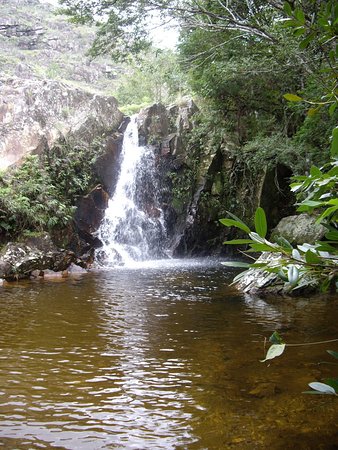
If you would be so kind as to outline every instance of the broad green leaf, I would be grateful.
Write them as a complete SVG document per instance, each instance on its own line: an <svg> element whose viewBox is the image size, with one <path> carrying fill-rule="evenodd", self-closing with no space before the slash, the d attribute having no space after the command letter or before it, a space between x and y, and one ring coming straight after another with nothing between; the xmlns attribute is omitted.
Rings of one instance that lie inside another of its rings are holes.
<svg viewBox="0 0 338 450"><path fill-rule="evenodd" d="M320 177L322 176L322 172L321 171L318 167L314 166L313 165L310 169L310 175L313 177Z"/></svg>
<svg viewBox="0 0 338 450"><path fill-rule="evenodd" d="M287 250L293 250L293 246L291 245L289 241L282 236L278 236L274 238L275 242L279 245L284 249Z"/></svg>
<svg viewBox="0 0 338 450"><path fill-rule="evenodd" d="M236 221L237 221L243 224L244 225L246 225L241 219L232 213L228 211L226 211L229 216Z"/></svg>
<svg viewBox="0 0 338 450"><path fill-rule="evenodd" d="M335 241L337 240L338 242L338 231L330 231L325 234L325 238L330 241Z"/></svg>
<svg viewBox="0 0 338 450"><path fill-rule="evenodd" d="M261 362L266 362L264 361L270 360L281 355L284 351L286 346L286 344L273 344L269 349L264 360L261 360Z"/></svg>
<svg viewBox="0 0 338 450"><path fill-rule="evenodd" d="M333 180L334 182L334 179L337 175L338 177L338 167L336 164L333 168L332 166L332 169L329 170L328 175L332 176L333 178L332 182Z"/></svg>
<svg viewBox="0 0 338 450"><path fill-rule="evenodd" d="M330 287L331 283L330 279L328 278L326 278L320 285L320 292L325 293L327 293Z"/></svg>
<svg viewBox="0 0 338 450"><path fill-rule="evenodd" d="M337 103L335 101L329 108L329 115L332 117L337 107Z"/></svg>
<svg viewBox="0 0 338 450"><path fill-rule="evenodd" d="M297 20L303 25L305 24L305 16L304 11L300 9L296 9L294 12L294 14Z"/></svg>
<svg viewBox="0 0 338 450"><path fill-rule="evenodd" d="M224 261L226 262L222 262L221 264L228 267L246 268L248 268L250 267L250 264L248 263L237 261Z"/></svg>
<svg viewBox="0 0 338 450"><path fill-rule="evenodd" d="M257 252L267 252L274 251L275 249L266 244L256 243L252 243L254 244L250 244L250 249L245 251L248 253Z"/></svg>
<svg viewBox="0 0 338 450"><path fill-rule="evenodd" d="M282 338L281 337L277 331L275 331L269 338L269 342L271 342L273 344L282 344L283 342Z"/></svg>
<svg viewBox="0 0 338 450"><path fill-rule="evenodd" d="M242 222L237 221L232 219L221 219L219 220L223 225L231 227L232 226L236 227L246 232L246 233L250 233L251 229L250 231L249 227Z"/></svg>
<svg viewBox="0 0 338 450"><path fill-rule="evenodd" d="M324 383L318 382L312 382L308 384L310 385L309 386L316 391L320 392L324 394L336 394L336 393L333 387Z"/></svg>
<svg viewBox="0 0 338 450"><path fill-rule="evenodd" d="M289 94L284 94L283 96L287 101L294 102L300 102L304 100L300 97L294 94L287 93Z"/></svg>
<svg viewBox="0 0 338 450"><path fill-rule="evenodd" d="M294 285L298 282L299 278L299 271L297 267L293 265L291 265L288 269L288 279L291 285Z"/></svg>
<svg viewBox="0 0 338 450"><path fill-rule="evenodd" d="M312 208L321 206L325 204L325 202L319 201L309 200L305 200L299 204L301 205L299 206L307 206Z"/></svg>
<svg viewBox="0 0 338 450"><path fill-rule="evenodd" d="M292 16L292 10L291 6L288 2L284 2L283 9L284 11L288 16Z"/></svg>
<svg viewBox="0 0 338 450"><path fill-rule="evenodd" d="M335 127L333 130L332 135L332 139L331 146L330 150L331 156L334 156L338 155L338 127Z"/></svg>
<svg viewBox="0 0 338 450"><path fill-rule="evenodd" d="M335 64L335 57L336 59L335 51L332 49L329 53L329 57L330 59L332 64Z"/></svg>
<svg viewBox="0 0 338 450"><path fill-rule="evenodd" d="M298 22L293 19L287 19L283 21L283 27L294 27L298 25Z"/></svg>
<svg viewBox="0 0 338 450"><path fill-rule="evenodd" d="M234 239L236 240L224 241L223 244L238 245L249 244L253 242L251 239Z"/></svg>
<svg viewBox="0 0 338 450"><path fill-rule="evenodd" d="M268 264L264 262L255 262L251 264L250 267L255 268L260 268L258 269L264 268L264 269L268 267Z"/></svg>
<svg viewBox="0 0 338 450"><path fill-rule="evenodd" d="M317 254L310 250L309 250L305 253L305 257L306 263L311 264L320 264L322 261L318 255Z"/></svg>
<svg viewBox="0 0 338 450"><path fill-rule="evenodd" d="M280 279L285 282L289 281L288 280L287 276L285 274L282 269L280 269L277 274Z"/></svg>
<svg viewBox="0 0 338 450"><path fill-rule="evenodd" d="M267 233L267 225L266 216L264 211L263 208L259 207L256 209L255 218L255 227L256 231L261 237L265 238L265 237Z"/></svg>
<svg viewBox="0 0 338 450"><path fill-rule="evenodd" d="M331 205L337 205L338 207L338 198L334 198L336 199L332 199L326 202L326 204Z"/></svg>
<svg viewBox="0 0 338 450"><path fill-rule="evenodd" d="M320 108L321 107L317 107L315 108L312 107L308 109L307 114L308 117L313 117L319 112ZM307 41L308 38L306 39L300 43L300 48L304 48L306 47L301 47L303 42Z"/></svg>
<svg viewBox="0 0 338 450"><path fill-rule="evenodd" d="M338 359L338 352L330 350L327 350L328 353L335 358Z"/></svg>
<svg viewBox="0 0 338 450"><path fill-rule="evenodd" d="M294 35L298 37L303 35L306 31L306 28L303 26L299 26L294 29Z"/></svg>
<svg viewBox="0 0 338 450"><path fill-rule="evenodd" d="M299 45L300 49L304 49L308 47L309 43L313 40L314 40L315 35L314 33L310 33L306 38L301 41ZM312 109L316 112L314 113L315 115L318 111L318 108L309 108ZM308 115L310 115L309 112Z"/></svg>
<svg viewBox="0 0 338 450"><path fill-rule="evenodd" d="M297 208L297 212L311 212L313 208L309 206L306 205L302 205Z"/></svg>
<svg viewBox="0 0 338 450"><path fill-rule="evenodd" d="M325 252L333 253L337 251L337 249L333 246L328 243L329 242L323 242L321 241L317 243L316 250L320 251Z"/></svg>
<svg viewBox="0 0 338 450"><path fill-rule="evenodd" d="M325 384L326 384L332 387L338 395L338 378L326 378L328 379L324 379Z"/></svg>
<svg viewBox="0 0 338 450"><path fill-rule="evenodd" d="M258 233L252 231L252 232L249 233L249 237L256 243L260 243L265 244L265 239L261 237Z"/></svg>
<svg viewBox="0 0 338 450"><path fill-rule="evenodd" d="M326 209L318 218L315 223L318 224L325 218L333 214L337 211L338 211L338 206L333 206L331 207Z"/></svg>
<svg viewBox="0 0 338 450"><path fill-rule="evenodd" d="M292 192L297 192L302 186L302 184L300 183L292 183L291 185L290 183L290 188Z"/></svg>

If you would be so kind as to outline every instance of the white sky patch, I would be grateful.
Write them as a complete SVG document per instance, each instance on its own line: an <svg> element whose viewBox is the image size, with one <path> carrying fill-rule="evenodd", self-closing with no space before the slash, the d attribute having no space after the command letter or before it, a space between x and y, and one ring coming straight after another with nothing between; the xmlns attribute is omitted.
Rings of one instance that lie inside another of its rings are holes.
<svg viewBox="0 0 338 450"><path fill-rule="evenodd" d="M154 14L151 18L151 24L149 25L150 35L155 45L163 49L173 49L177 46L179 36L178 29L177 25L172 21L165 24L161 24L161 19Z"/></svg>
<svg viewBox="0 0 338 450"><path fill-rule="evenodd" d="M152 18L153 24L150 25L150 36L154 43L154 45L162 49L174 49L178 42L178 28L173 24L160 25L160 21L157 17L153 16ZM41 3L46 3L50 4L54 6L59 6L58 0L40 0Z"/></svg>

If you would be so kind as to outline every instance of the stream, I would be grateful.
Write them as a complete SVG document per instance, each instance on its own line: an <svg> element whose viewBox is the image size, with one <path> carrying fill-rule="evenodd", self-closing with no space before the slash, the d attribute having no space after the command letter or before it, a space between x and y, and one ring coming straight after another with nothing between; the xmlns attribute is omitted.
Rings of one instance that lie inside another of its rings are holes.
<svg viewBox="0 0 338 450"><path fill-rule="evenodd" d="M338 449L338 404L335 396L302 394L309 382L337 375L337 366L322 362L334 362L325 350L338 350L336 343L311 346L289 347L282 356L268 363L259 362L264 356L264 341L275 330L279 331L287 343L302 343L332 339L338 335L337 297L326 297L266 300L243 295L229 285L233 274L216 260L169 260L152 262L135 262L134 266L103 270L94 270L88 274L69 277L13 283L0 286L0 449L135 449L142 450L157 449Z"/></svg>

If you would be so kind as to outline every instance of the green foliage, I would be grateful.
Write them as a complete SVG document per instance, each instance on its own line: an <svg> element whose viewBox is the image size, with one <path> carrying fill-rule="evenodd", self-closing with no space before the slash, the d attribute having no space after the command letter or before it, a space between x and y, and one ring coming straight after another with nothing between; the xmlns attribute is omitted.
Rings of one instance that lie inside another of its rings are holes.
<svg viewBox="0 0 338 450"><path fill-rule="evenodd" d="M79 196L84 195L97 182L93 169L96 159L102 154L104 147L99 139L95 141L89 146L83 142L79 143L70 139L61 141L50 150L47 149L44 156L45 169L49 177L52 184L55 188L58 196L68 203L74 206Z"/></svg>
<svg viewBox="0 0 338 450"><path fill-rule="evenodd" d="M267 227L266 219L263 209L257 208L255 216L255 231L253 231L238 218L231 214L232 219L219 219L224 226L234 226L247 233L249 239L226 241L225 244L235 245L244 244L250 246L246 253L268 252L277 255L275 259L257 260L251 264L247 264L247 268L276 274L284 283L286 288L291 291L296 288L317 284L323 292L330 290L338 290L337 278L338 274L338 239L337 220L338 202L336 198L326 201L313 201L305 200L300 203L300 208L305 207L312 210L325 207L318 220L325 223L329 231L326 235L327 241L322 241L311 244L305 243L294 248L284 237L276 238L276 242L271 242L265 238ZM327 198L336 192L337 175L334 184L326 183L326 173L319 177L319 169L312 169L313 173L317 173L316 183L308 184L306 176L301 187L312 194L318 183L321 187L324 182L324 188L320 190L321 195ZM247 272L243 272L236 277L234 281L239 281ZM228 261L227 265L232 266L234 262ZM238 267L236 261L234 266Z"/></svg>
<svg viewBox="0 0 338 450"><path fill-rule="evenodd" d="M129 62L126 66L126 72L122 78L118 81L116 90L114 94L122 107L123 112L134 113L138 111L143 107L159 102L167 104L175 101L178 97L186 93L187 89L184 75L180 70L176 56L172 50L152 49L144 52L136 58L130 58Z"/></svg>
<svg viewBox="0 0 338 450"><path fill-rule="evenodd" d="M302 176L294 177L290 187L292 191L296 193L300 201L298 209L299 212L305 212L312 214L315 210L321 212L316 223L321 223L325 218L333 228L338 228L338 201L337 197L338 187L338 158L334 158L320 169L313 165L308 176Z"/></svg>
<svg viewBox="0 0 338 450"><path fill-rule="evenodd" d="M184 212L186 208L192 192L194 185L195 180L195 176L194 171L190 168L185 168L183 171L182 168L177 172L170 172L167 176L170 181L171 185L172 200L172 204L177 213L180 214Z"/></svg>
<svg viewBox="0 0 338 450"><path fill-rule="evenodd" d="M16 169L0 175L0 235L13 239L22 234L65 227L72 219L77 198L86 193L97 181L93 173L93 163L100 154L102 147L98 142L90 147L77 145L66 140L47 152L41 160L37 155L27 157L22 165Z"/></svg>
<svg viewBox="0 0 338 450"><path fill-rule="evenodd" d="M61 12L70 16L71 20L78 23L96 23L99 27L96 40L91 52L96 55L104 53L112 55L115 60L124 59L131 53L136 53L146 48L149 44L149 36L151 29L149 25L154 17L160 19L163 24L174 21L187 31L203 29L221 33L229 29L237 29L246 35L252 35L261 39L273 40L267 27L275 13L275 9L262 0L255 0L249 3L240 1L232 1L229 8L220 2L196 2L192 0L162 0L155 2L151 2L143 0L136 2L129 0L117 0L113 2L102 1L72 0L59 0L62 7Z"/></svg>
<svg viewBox="0 0 338 450"><path fill-rule="evenodd" d="M16 237L24 231L40 231L51 228L64 226L71 220L73 209L71 205L63 202L58 196L56 187L52 183L47 173L41 166L38 156L28 156L22 166L0 179L0 233L7 236Z"/></svg>
<svg viewBox="0 0 338 450"><path fill-rule="evenodd" d="M310 2L298 1L294 2L292 7L288 2L284 2L284 11L287 17L284 21L284 26L292 29L293 35L301 39L299 45L300 49L305 49L314 48L325 57L321 73L322 83L325 83L326 89L326 93L318 99L310 101L306 100L308 104L315 104L317 108L326 105L332 106L331 113L336 109L337 95L337 53L336 40L338 33L338 8L335 0L327 0L320 2ZM289 93L287 100L292 101L303 101L304 99Z"/></svg>
<svg viewBox="0 0 338 450"><path fill-rule="evenodd" d="M338 164L336 156L338 149L338 134L336 126L333 130L330 149L331 153L331 161L319 169L316 165L311 167L309 175L294 177L291 188L297 195L299 212L318 213L317 223L323 223L327 228L326 241L316 243L312 245L305 243L294 248L290 243L283 238L278 239L276 243L269 242L263 234L258 219L261 215L261 211L257 210L255 222L256 232L247 231L243 227L243 223L237 218L233 224L221 218L222 223L227 226L233 225L247 232L250 239L245 242L249 247L248 252L268 252L277 254L277 258L264 261L256 261L248 267L277 274L290 290L316 282L324 292L330 289L338 290L337 280L338 270L338 202L337 197L338 175ZM328 83L321 101L305 101L317 106L317 113L311 113L308 117L313 117L324 107L329 107L329 116L334 117L335 107L338 103L336 92L336 56L332 54L332 45L337 33L338 8L330 1L322 3L318 10L314 11L310 23L307 18L308 10L301 8L301 1L292 8L289 3L285 3L284 11L293 18L284 22L284 26L292 27L295 36L306 35L306 46L303 40L299 46L306 49L310 43L320 48L322 54L327 56L325 63L320 65L320 69L326 68L324 79L335 79L334 85ZM285 94L284 98L289 102L298 104L303 102L303 98L294 94Z"/></svg>
<svg viewBox="0 0 338 450"><path fill-rule="evenodd" d="M184 35L180 46L180 50L183 67L188 71L193 90L204 98L208 98L214 103L214 109L220 111L226 118L228 130L234 133L241 144L249 141L259 133L266 134L282 129L280 125L285 123L285 106L281 99L281 93L293 86L296 90L299 85L300 74L302 69L298 55L299 51L293 42L286 36L282 46L272 46L269 42L252 39L240 39L236 32L209 37L208 31L200 30ZM203 42L203 52L198 51L200 42Z"/></svg>

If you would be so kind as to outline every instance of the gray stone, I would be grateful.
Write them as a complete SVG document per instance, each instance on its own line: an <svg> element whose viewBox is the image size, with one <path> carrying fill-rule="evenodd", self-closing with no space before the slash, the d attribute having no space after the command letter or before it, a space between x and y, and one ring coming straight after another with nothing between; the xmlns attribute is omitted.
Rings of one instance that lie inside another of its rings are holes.
<svg viewBox="0 0 338 450"><path fill-rule="evenodd" d="M82 197L79 201L77 209L74 215L74 222L78 233L81 239L88 243L91 247L96 248L102 245L101 241L93 235L98 229L104 217L105 211L108 205L109 197L107 192L99 185L94 188L87 196Z"/></svg>
<svg viewBox="0 0 338 450"><path fill-rule="evenodd" d="M10 166L19 163L26 156L32 153L37 154L41 153L44 148L52 148L60 137L70 136L88 143L102 134L117 130L123 119L123 114L118 110L116 98L97 95L71 87L63 83L50 80L24 80L15 77L1 79L0 88L0 169L5 169Z"/></svg>
<svg viewBox="0 0 338 450"><path fill-rule="evenodd" d="M57 248L53 243L48 233L40 233L42 235L29 238L19 243L9 243L5 246L0 255L0 278L9 281L25 278L29 278L33 272L38 271L51 270L54 272L60 272L64 271L73 263L84 265L83 262L78 259L73 252Z"/></svg>
<svg viewBox="0 0 338 450"><path fill-rule="evenodd" d="M293 244L301 244L306 243L313 244L317 241L323 238L327 230L324 226L315 223L317 218L316 216L310 216L307 214L301 214L299 215L294 215L283 218L272 232L271 239L278 236L282 236L283 237Z"/></svg>
<svg viewBox="0 0 338 450"><path fill-rule="evenodd" d="M244 272L236 284L238 288L245 293L263 296L277 295L286 296L295 296L311 294L319 290L319 286L317 281L304 275L298 285L293 288L289 284L284 282L277 274L271 273L258 269L253 269L253 268ZM256 262L262 263L269 262L270 267L279 267L281 255L275 253L263 252Z"/></svg>

